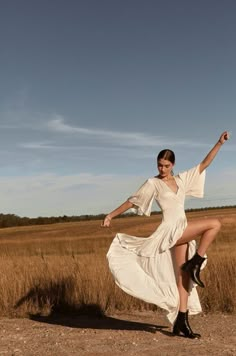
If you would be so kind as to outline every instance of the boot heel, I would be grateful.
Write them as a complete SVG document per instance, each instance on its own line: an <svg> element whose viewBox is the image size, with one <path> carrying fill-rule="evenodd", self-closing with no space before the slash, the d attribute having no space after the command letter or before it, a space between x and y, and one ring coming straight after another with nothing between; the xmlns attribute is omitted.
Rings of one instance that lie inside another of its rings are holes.
<svg viewBox="0 0 236 356"><path fill-rule="evenodd" d="M200 338L201 336L200 334L196 333L193 332L189 324L188 319L188 311L186 312L181 312L179 311L177 318L174 324L173 331L173 335L178 336L180 336L180 334L183 334L183 336L189 338L193 339Z"/></svg>

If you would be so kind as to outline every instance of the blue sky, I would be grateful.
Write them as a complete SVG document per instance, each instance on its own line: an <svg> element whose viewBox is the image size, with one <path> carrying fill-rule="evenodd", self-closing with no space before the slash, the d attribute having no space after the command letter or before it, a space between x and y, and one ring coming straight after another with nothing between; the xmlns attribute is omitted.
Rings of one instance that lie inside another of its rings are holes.
<svg viewBox="0 0 236 356"><path fill-rule="evenodd" d="M225 129L232 132L231 139L225 144L207 172L205 199L191 199L186 207L220 206L236 204L236 168L235 164L236 144L236 70L236 40L236 1L202 0L197 1L183 0L115 0L41 0L1 1L0 22L0 41L1 45L0 68L1 73L0 90L0 182L1 212L33 217L38 216L95 214L107 212L119 205L141 185L145 179L156 174L156 156L160 150L168 147L176 152L175 173L192 167L200 162Z"/></svg>

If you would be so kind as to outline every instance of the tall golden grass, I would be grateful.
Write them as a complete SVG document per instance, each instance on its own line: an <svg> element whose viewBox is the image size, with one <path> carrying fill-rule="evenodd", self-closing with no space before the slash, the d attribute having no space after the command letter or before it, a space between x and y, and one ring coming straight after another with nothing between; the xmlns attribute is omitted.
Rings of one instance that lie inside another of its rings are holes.
<svg viewBox="0 0 236 356"><path fill-rule="evenodd" d="M107 265L106 254L113 237L118 230L138 236L147 236L160 224L160 215L154 215L149 218L141 217L120 218L113 221L112 229L105 229L100 227L100 221L94 221L38 226L33 226L4 229L0 230L0 316L26 316L32 314L47 315L57 311L79 313L91 311L95 313L111 313L117 310L157 310L155 306L141 301L126 294L115 285ZM188 218L192 219L204 216L217 216L222 222L222 229L218 237L208 251L208 264L202 273L207 288L199 290L202 306L205 311L236 312L236 286L235 282L236 270L236 209L231 209L219 209L188 213Z"/></svg>

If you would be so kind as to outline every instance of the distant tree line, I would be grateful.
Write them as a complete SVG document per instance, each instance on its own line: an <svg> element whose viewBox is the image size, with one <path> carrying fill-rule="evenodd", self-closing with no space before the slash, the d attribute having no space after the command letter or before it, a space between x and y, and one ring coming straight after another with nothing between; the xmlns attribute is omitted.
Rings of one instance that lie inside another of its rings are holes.
<svg viewBox="0 0 236 356"><path fill-rule="evenodd" d="M0 214L0 228L19 226L41 225L58 223L71 222L83 221L90 220L100 219L102 220L105 216L105 214L95 215L90 215L70 216L66 216L66 215L55 217L54 216L50 217L42 217L40 216L36 218L22 217L18 216L14 214Z"/></svg>
<svg viewBox="0 0 236 356"><path fill-rule="evenodd" d="M22 217L18 216L14 214L0 214L0 228L14 227L19 226L41 225L58 223L73 222L85 221L94 220L103 220L106 215L107 214L89 215L69 216L65 215L56 217L52 216L53 217L42 217L40 216L36 218ZM224 206L212 207L198 208L186 209L186 213L187 211L191 212L205 210L219 209L236 208L236 204L232 206ZM132 212L128 212L130 213L122 214L122 217L128 218L129 217L137 215ZM155 211L150 214L154 215L162 213L159 211Z"/></svg>

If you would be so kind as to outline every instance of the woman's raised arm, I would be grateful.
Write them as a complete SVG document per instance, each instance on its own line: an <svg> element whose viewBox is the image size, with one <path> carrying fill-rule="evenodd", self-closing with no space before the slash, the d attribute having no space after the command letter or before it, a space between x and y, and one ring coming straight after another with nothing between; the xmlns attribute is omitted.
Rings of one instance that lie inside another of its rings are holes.
<svg viewBox="0 0 236 356"><path fill-rule="evenodd" d="M200 168L199 169L201 174L209 165L210 165L213 160L223 144L225 143L225 141L229 139L229 133L226 131L222 133L219 139L213 147L200 164Z"/></svg>

